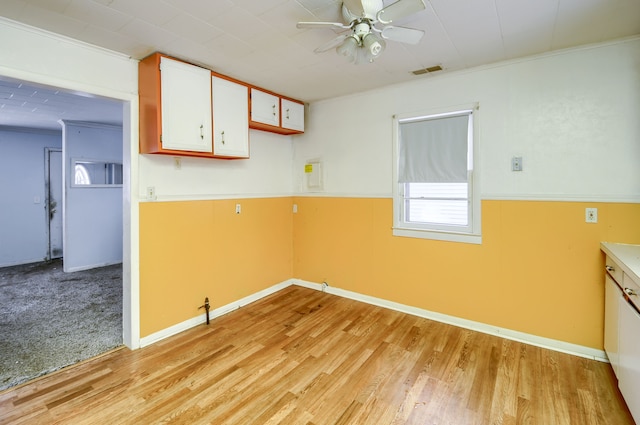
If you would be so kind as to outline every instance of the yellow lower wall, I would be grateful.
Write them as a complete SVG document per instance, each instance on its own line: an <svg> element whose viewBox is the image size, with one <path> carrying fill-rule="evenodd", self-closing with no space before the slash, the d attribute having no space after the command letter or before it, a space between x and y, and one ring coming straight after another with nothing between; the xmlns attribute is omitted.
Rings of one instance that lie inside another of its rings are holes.
<svg viewBox="0 0 640 425"><path fill-rule="evenodd" d="M292 197L279 198L174 202L140 203L140 290L141 338L205 313L197 307L202 305L205 297L209 297L212 309L228 304L288 279L292 277ZM234 213L237 202L241 204L241 214Z"/></svg>
<svg viewBox="0 0 640 425"><path fill-rule="evenodd" d="M600 250L600 241L640 243L640 204L524 201L482 201L482 245L392 237L392 199L287 197L257 199L141 203L140 208L140 264L141 338L202 314L197 308L208 295L212 309L233 302L293 277L314 282L327 281L331 286L461 318L602 350L604 292L603 283L604 257ZM599 223L587 224L584 220L586 207L597 207ZM235 203L241 203L243 213L235 214ZM298 214L292 214L292 202L298 205Z"/></svg>
<svg viewBox="0 0 640 425"><path fill-rule="evenodd" d="M524 201L482 201L482 245L425 240L392 236L392 199L297 197L298 213L294 215L293 251L294 255L293 274L296 278L316 282L326 281L332 286L428 310L535 335L599 349L603 348L604 258L600 250L600 241L640 243L640 204ZM585 207L598 207L598 224L585 223Z"/></svg>

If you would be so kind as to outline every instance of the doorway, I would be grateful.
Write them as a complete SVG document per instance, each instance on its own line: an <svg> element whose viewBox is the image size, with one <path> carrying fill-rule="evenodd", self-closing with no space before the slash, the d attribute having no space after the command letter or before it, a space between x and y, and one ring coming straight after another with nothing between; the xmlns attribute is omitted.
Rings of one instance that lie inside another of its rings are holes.
<svg viewBox="0 0 640 425"><path fill-rule="evenodd" d="M64 196L64 181L65 165L64 148L45 147L34 161L40 163L40 173L26 173L31 176L40 175L39 182L42 193L27 192L22 195L28 199L27 205L34 210L39 209L39 226L44 226L39 234L44 235L41 253L35 256L28 257L26 261L15 261L7 267L13 275L23 272L17 279L21 282L27 282L26 276L31 277L46 271L49 277L56 276L55 282L49 281L39 287L43 289L42 296L26 290L26 296L20 300L13 297L14 293L9 294L9 283L0 276L0 284L3 288L3 300L10 304L22 303L24 310L17 309L18 314L7 315L0 325L24 318L22 314L27 306L38 306L36 320L30 322L29 328L38 329L41 324L61 323L62 327L55 331L37 332L41 338L39 346L25 352L42 355L42 345L58 340L57 351L59 354L66 345L85 345L81 343L69 343L67 338L57 338L73 328L83 329L79 322L69 323L65 321L70 318L69 310L90 307L90 312L106 312L105 306L113 307L117 306L117 322L110 328L118 331L117 345L123 345L124 335L130 332L123 327L131 321L123 320L124 313L128 308L124 306L123 300L127 292L131 292L127 287L130 283L130 278L123 273L125 269L129 270L128 259L123 256L123 246L128 240L123 241L123 236L127 237L126 231L110 232L118 235L118 247L120 251L120 264L85 271L92 273L108 271L110 274L100 282L117 283L118 299L114 301L112 292L108 296L102 293L87 298L89 283L96 280L95 275L86 279L81 275L84 271L79 269L73 273L61 274L62 264L67 246L64 242L64 223L65 215L63 211ZM127 162L126 174L128 172L130 135L122 127L123 121L130 122L130 106L125 100L108 99L112 103L118 103L120 111L120 119L118 144L120 149L118 160L121 168ZM70 304L62 309L67 312L63 315L65 320L53 320L52 293L64 293ZM31 134L45 132L50 137L53 130L38 128L38 123L33 123L33 127L22 123L20 127L5 127L13 130L26 129L26 131L17 130L22 136L17 138L16 145L23 139L28 139ZM119 197L120 207L113 208L123 222L129 222L130 213L123 211L122 204L128 202L129 190L123 190L125 185L120 179ZM86 330L93 332L108 322L99 315L88 315ZM12 343L24 345L26 340L24 327L19 321L15 323L20 330ZM50 90L65 93L67 98L75 98L76 94L60 89L34 85L39 92ZM100 98L93 96L77 96L80 102L99 102ZM3 339L1 345L9 347L9 355L16 352L15 347L10 345L8 341ZM102 338L96 333L92 333L90 344L98 343ZM24 356L20 358L13 354L14 364L25 364ZM61 364L52 368L48 367L40 372L46 373L69 364ZM20 88L29 87L32 83L19 81ZM9 107L3 110L3 120L10 114ZM78 188L86 196L92 189ZM72 356L73 360L70 364L85 358ZM88 142L94 140L94 135L84 138ZM85 212L83 217L88 218L96 216ZM72 298L79 294L84 294L85 298ZM14 162L11 158L2 158L9 163ZM76 246L82 239L81 235L75 241ZM29 241L24 245L36 245L41 242L34 244ZM57 290L52 290L54 284L59 286ZM59 135L60 122L56 121ZM16 164L18 168L24 172L24 168ZM98 289L103 289L108 285L104 284ZM47 282L46 277L42 277L42 282ZM6 335L4 326L2 335ZM125 183L129 184L128 175ZM92 351L92 355L100 354ZM16 238L20 237L16 231Z"/></svg>

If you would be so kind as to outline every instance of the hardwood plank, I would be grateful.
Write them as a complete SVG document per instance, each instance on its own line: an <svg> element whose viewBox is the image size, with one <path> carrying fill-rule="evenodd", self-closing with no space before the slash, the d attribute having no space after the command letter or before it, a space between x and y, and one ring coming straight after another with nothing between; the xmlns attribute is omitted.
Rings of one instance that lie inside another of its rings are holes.
<svg viewBox="0 0 640 425"><path fill-rule="evenodd" d="M126 424L151 423L184 424L304 424L311 425L346 424L503 424L633 425L633 421L617 389L614 376L609 365L467 330L304 288L292 286L212 321L138 351L120 350L0 393L0 424L72 423L77 424L113 423Z"/></svg>

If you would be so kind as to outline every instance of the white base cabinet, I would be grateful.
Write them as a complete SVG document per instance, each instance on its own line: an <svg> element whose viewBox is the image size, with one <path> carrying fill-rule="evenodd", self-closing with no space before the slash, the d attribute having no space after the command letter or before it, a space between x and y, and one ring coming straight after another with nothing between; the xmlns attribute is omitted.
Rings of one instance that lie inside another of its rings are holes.
<svg viewBox="0 0 640 425"><path fill-rule="evenodd" d="M620 306L619 309L619 341L618 350L619 362L617 375L620 392L622 393L635 421L640 423L640 316L634 308L621 297L619 297Z"/></svg>
<svg viewBox="0 0 640 425"><path fill-rule="evenodd" d="M616 244L603 242L601 246L606 255L605 297L604 347L618 381L618 387L635 421L640 424L640 315L637 309L640 305L640 245Z"/></svg>

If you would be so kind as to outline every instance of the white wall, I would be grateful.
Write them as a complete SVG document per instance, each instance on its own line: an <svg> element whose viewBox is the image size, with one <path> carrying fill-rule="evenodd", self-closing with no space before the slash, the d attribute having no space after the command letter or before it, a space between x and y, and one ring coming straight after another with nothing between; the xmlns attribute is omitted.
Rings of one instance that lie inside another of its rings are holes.
<svg viewBox="0 0 640 425"><path fill-rule="evenodd" d="M158 201L197 199L213 199L257 197L290 196L292 192L292 180L291 176L292 162L292 137L250 130L250 158L234 160L194 158L184 157L180 158L180 168L176 168L173 156L155 155L141 155L140 160L140 199L146 198L146 187L154 187Z"/></svg>
<svg viewBox="0 0 640 425"><path fill-rule="evenodd" d="M107 187L73 187L75 173L72 162L76 159L99 160L106 162L122 163L123 144L122 139L122 127L102 125L90 123L64 122L63 128L64 194L63 216L64 224L64 272L70 272L121 263L123 258L123 192L121 186Z"/></svg>
<svg viewBox="0 0 640 425"><path fill-rule="evenodd" d="M62 132L22 129L0 128L0 267L42 261L46 259L48 251L48 223L46 205L45 179L46 175L45 158L45 147L61 149Z"/></svg>
<svg viewBox="0 0 640 425"><path fill-rule="evenodd" d="M392 116L478 102L481 107L478 114L480 154L478 169L483 199L568 199L640 202L640 75L640 38L613 43L587 47L455 73L419 77L413 82L350 96L313 103L310 107L308 131L294 142L294 190L304 194L304 164L307 159L320 158L324 161L325 194L343 196L371 196L390 197L392 193ZM511 156L523 156L524 172L510 172Z"/></svg>

